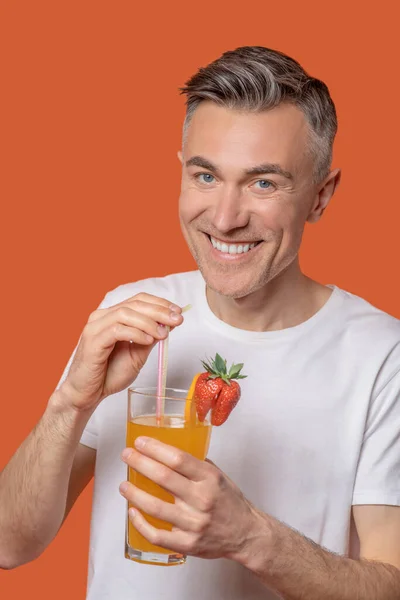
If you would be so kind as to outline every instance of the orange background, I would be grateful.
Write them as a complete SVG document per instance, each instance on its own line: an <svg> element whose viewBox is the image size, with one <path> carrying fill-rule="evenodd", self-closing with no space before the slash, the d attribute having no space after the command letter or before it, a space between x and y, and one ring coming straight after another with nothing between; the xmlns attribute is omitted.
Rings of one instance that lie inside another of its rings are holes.
<svg viewBox="0 0 400 600"><path fill-rule="evenodd" d="M333 165L344 169L341 187L321 224L307 228L301 260L306 273L323 282L334 283L364 297L400 318L400 291L398 283L398 231L400 215L398 149L400 119L398 105L398 23L393 2L379 2L379 11L363 2L283 2L238 2L237 10L230 1L136 3L132 0L0 1L1 110L1 279L2 415L0 421L0 460L4 465L39 418L89 315L107 291L127 281L194 268L193 262L180 235L177 216L180 171L177 158L184 107L177 90L195 70L235 46L256 44L277 48L297 58L310 73L326 81L336 102L340 128ZM91 488L81 498L55 541L37 561L13 571L0 573L0 590L3 598L80 599L85 595Z"/></svg>

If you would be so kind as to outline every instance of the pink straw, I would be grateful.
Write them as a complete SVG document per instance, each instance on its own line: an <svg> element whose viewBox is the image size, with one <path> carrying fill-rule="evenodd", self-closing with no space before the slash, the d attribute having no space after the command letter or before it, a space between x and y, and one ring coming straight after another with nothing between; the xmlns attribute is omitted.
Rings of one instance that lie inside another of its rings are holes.
<svg viewBox="0 0 400 600"><path fill-rule="evenodd" d="M156 419L157 425L160 425L162 418L164 414L164 404L166 385L167 373L168 353L169 331L169 327L167 327L167 337L159 342L158 363L157 397L156 410Z"/></svg>
<svg viewBox="0 0 400 600"><path fill-rule="evenodd" d="M164 405L166 390L167 373L168 363L168 357L169 335L170 330L169 326L166 325L167 337L159 342L158 365L157 395L156 410L156 421L157 425L161 424L164 413ZM182 314L193 307L189 304L182 309Z"/></svg>

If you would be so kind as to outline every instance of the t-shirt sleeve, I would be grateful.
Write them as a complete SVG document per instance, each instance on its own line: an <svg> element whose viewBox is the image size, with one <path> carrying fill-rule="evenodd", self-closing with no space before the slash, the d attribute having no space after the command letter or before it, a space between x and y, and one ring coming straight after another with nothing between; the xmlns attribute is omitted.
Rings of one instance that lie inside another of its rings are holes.
<svg viewBox="0 0 400 600"><path fill-rule="evenodd" d="M78 346L78 344L77 344L67 364L59 381L56 388L58 390L64 382L65 381L67 377L72 363Z"/></svg>
<svg viewBox="0 0 400 600"><path fill-rule="evenodd" d="M367 420L363 443L360 455L353 495L353 505L370 504L382 504L400 506L400 370L398 370L380 392L372 403Z"/></svg>
<svg viewBox="0 0 400 600"><path fill-rule="evenodd" d="M93 449L97 450L98 434L98 426L96 422L97 421L96 416L96 410L95 410L88 422L81 436L80 443Z"/></svg>

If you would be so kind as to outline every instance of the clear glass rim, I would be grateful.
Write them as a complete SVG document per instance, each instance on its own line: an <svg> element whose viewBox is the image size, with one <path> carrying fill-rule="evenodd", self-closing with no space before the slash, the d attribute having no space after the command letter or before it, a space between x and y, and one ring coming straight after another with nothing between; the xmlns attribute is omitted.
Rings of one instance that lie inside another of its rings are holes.
<svg viewBox="0 0 400 600"><path fill-rule="evenodd" d="M157 393L157 387L153 386L148 387L137 387L139 388L131 387L128 388L128 393L138 395L145 398L152 398L156 399L160 397L164 400L170 400L184 402L193 400L192 398L188 398L188 394L189 390L185 389L169 388L167 387L165 391L165 395L159 396ZM175 394L181 394L181 397L174 395Z"/></svg>

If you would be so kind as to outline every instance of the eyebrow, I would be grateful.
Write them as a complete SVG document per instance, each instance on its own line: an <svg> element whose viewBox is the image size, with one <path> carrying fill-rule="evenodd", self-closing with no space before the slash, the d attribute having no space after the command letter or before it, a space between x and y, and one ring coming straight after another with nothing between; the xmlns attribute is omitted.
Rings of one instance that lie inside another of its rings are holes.
<svg viewBox="0 0 400 600"><path fill-rule="evenodd" d="M263 163L244 171L245 175L249 176L258 175L273 174L282 176L290 180L294 179L293 175L288 171L284 170L279 164L273 163ZM194 156L186 161L186 167L195 166L205 169L217 175L221 174L218 167L204 157L198 156Z"/></svg>
<svg viewBox="0 0 400 600"><path fill-rule="evenodd" d="M206 169L207 170L218 175L219 173L219 169L212 163L208 160L203 157L199 156L194 156L192 157L186 161L186 167L195 166Z"/></svg>

